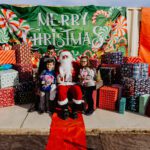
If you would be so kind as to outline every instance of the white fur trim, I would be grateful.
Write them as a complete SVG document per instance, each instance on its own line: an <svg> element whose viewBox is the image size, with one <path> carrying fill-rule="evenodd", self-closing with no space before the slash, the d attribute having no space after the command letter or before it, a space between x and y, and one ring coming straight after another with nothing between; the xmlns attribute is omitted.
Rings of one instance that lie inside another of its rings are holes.
<svg viewBox="0 0 150 150"><path fill-rule="evenodd" d="M68 99L66 98L65 100L61 101L58 100L58 104L62 106L68 103Z"/></svg>
<svg viewBox="0 0 150 150"><path fill-rule="evenodd" d="M73 99L73 102L76 104L81 104L85 102L82 100L77 100Z"/></svg>
<svg viewBox="0 0 150 150"><path fill-rule="evenodd" d="M60 53L60 57L64 56L65 55L70 56L68 57L73 57L71 53L69 51L65 51Z"/></svg>
<svg viewBox="0 0 150 150"><path fill-rule="evenodd" d="M59 62L61 62L63 56L65 55L69 56L69 57L72 63L73 59L73 55L70 53L72 52L66 51L62 52L61 52L59 56Z"/></svg>
<svg viewBox="0 0 150 150"><path fill-rule="evenodd" d="M73 82L60 82L59 85L75 85L77 83Z"/></svg>
<svg viewBox="0 0 150 150"><path fill-rule="evenodd" d="M53 101L55 99L56 95L56 85L54 84L51 85L50 96L50 101Z"/></svg>

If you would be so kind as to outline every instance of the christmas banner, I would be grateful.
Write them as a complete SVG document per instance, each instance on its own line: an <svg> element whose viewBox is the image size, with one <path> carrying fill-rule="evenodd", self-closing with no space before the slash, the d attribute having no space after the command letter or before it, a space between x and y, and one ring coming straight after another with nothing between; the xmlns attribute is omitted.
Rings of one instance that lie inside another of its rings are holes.
<svg viewBox="0 0 150 150"><path fill-rule="evenodd" d="M98 57L105 52L116 51L122 51L126 56L127 52L127 29L126 8L122 7L113 7L91 6L62 7L35 6L33 7L17 7L9 5L0 5L0 44L7 43L12 44L22 42L22 41L27 42L33 46L31 47L38 49L41 53L44 52L49 44L53 44L56 48L57 52L62 49L66 49L71 51L75 58L79 58L83 53L94 57Z"/></svg>

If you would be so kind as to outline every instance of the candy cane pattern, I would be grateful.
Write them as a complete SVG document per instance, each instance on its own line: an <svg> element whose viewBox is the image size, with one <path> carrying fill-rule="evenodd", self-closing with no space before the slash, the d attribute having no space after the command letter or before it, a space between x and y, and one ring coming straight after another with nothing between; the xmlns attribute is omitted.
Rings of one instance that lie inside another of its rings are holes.
<svg viewBox="0 0 150 150"><path fill-rule="evenodd" d="M19 19L19 25L18 29L20 29L15 33L21 38L23 38L24 43L26 40L27 34L30 29L30 27L25 20L21 19Z"/></svg>
<svg viewBox="0 0 150 150"><path fill-rule="evenodd" d="M96 22L96 20L99 15L103 15L104 17L108 18L109 16L108 12L103 10L97 10L94 14L92 18L92 23L95 24Z"/></svg>
<svg viewBox="0 0 150 150"><path fill-rule="evenodd" d="M14 19L17 19L17 17L13 11L6 9L1 9L1 11L3 14L4 15L0 15L0 27L3 28L8 28L10 32L14 32L18 30L19 24L19 22Z"/></svg>
<svg viewBox="0 0 150 150"><path fill-rule="evenodd" d="M124 16L120 16L116 21L116 23L115 23L113 28L113 32L115 32L115 35L120 37L124 36L127 32L127 21L125 17Z"/></svg>

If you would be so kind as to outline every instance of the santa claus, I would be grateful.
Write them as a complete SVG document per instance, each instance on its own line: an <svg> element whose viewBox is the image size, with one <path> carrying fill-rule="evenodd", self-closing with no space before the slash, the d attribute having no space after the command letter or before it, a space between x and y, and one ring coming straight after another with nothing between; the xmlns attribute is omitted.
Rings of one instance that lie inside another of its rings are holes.
<svg viewBox="0 0 150 150"><path fill-rule="evenodd" d="M73 97L71 97L71 98L73 102L72 109L72 118L75 119L78 117L77 114L77 110L79 107L81 108L84 102L82 99L82 93L81 89L79 85L77 85L78 79L79 67L77 63L73 61L73 57L71 53L69 51L65 50L64 50L60 52L59 59L59 64L60 62L58 69L57 75L58 89L58 103L62 108L62 117L63 119L67 119L69 117L69 113L70 113L68 109L68 95Z"/></svg>

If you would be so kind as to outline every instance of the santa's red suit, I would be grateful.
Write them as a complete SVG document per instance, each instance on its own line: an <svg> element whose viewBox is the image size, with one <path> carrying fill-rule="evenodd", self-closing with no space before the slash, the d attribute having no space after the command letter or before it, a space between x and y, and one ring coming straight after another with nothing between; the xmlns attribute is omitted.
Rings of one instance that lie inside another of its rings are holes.
<svg viewBox="0 0 150 150"><path fill-rule="evenodd" d="M62 51L59 58L60 63L57 70L57 74L58 90L58 104L61 106L68 104L68 94L71 94L73 102L76 104L81 104L85 101L82 100L82 93L81 89L79 85L77 85L78 80L79 66L76 62L73 62L71 54L69 51ZM66 58L67 64L62 62L64 61Z"/></svg>

